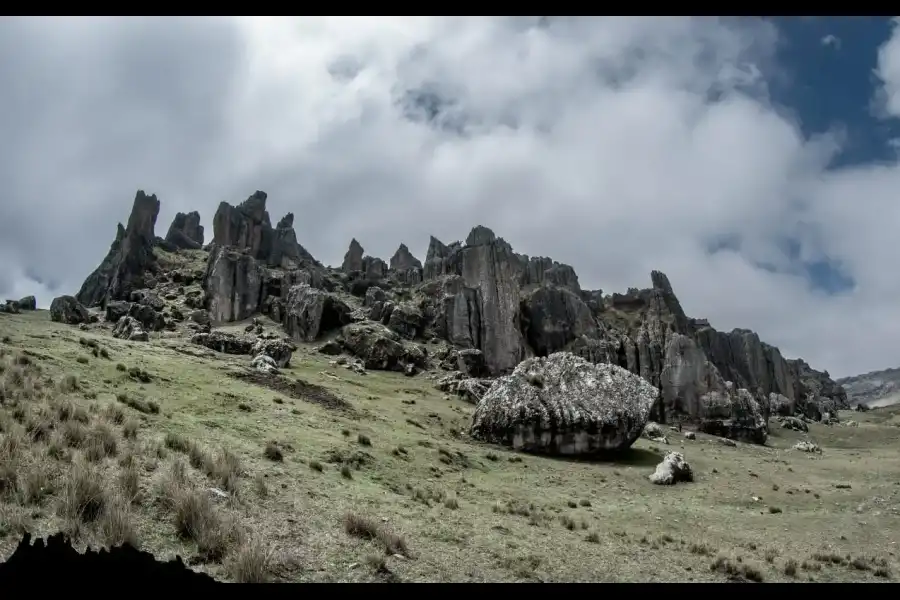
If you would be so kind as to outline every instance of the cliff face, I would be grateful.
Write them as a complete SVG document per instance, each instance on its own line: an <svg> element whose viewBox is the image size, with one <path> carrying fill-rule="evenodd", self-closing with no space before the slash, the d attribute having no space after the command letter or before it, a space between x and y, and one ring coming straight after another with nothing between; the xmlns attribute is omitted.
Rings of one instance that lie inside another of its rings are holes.
<svg viewBox="0 0 900 600"><path fill-rule="evenodd" d="M413 372L430 350L425 342L442 343L442 365L455 368L458 354L492 377L510 372L525 358L566 350L595 363L612 363L639 375L661 391L653 417L661 422L699 418L729 399L754 400L764 415L804 413L812 417L848 406L846 391L825 373L814 370L801 359L786 359L751 330L716 331L706 320L687 317L665 273L652 271L649 288L605 295L599 290L583 290L573 267L545 258L517 254L509 244L485 226L475 226L464 242L444 243L432 237L423 263L402 243L389 262L365 254L362 245L353 238L340 269L324 268L297 241L291 212L273 227L266 206L267 195L259 190L238 206L222 202L215 215L203 287L201 303L213 324L242 320L262 312L283 325L299 341L310 341L349 324L367 321L371 324L353 329L380 336L357 346L395 354L365 360ZM169 242L152 236L159 204L155 197L138 193L127 229L121 227L105 261L84 283L78 300L91 306L153 286L143 280L155 266L152 243L167 244L170 251L181 252L172 241L183 240L184 251L196 252L203 239L197 213L175 217ZM416 357L413 366L403 364L408 357Z"/></svg>

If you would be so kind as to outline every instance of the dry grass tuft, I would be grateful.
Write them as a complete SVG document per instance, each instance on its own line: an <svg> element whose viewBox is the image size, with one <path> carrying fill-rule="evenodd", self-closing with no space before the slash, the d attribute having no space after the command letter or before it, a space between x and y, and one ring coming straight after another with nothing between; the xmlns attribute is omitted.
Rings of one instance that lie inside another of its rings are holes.
<svg viewBox="0 0 900 600"><path fill-rule="evenodd" d="M270 579L270 570L271 554L262 542L255 539L241 546L227 564L227 571L233 580L239 583L267 583Z"/></svg>
<svg viewBox="0 0 900 600"><path fill-rule="evenodd" d="M373 519L349 512L345 514L343 523L345 532L349 535L375 541L381 545L386 554L399 554L405 556L409 556L407 544L403 538Z"/></svg>
<svg viewBox="0 0 900 600"><path fill-rule="evenodd" d="M108 500L107 494L102 485L102 477L100 473L78 462L67 473L64 478L60 506L60 515L70 521L88 523L96 520L103 512Z"/></svg>

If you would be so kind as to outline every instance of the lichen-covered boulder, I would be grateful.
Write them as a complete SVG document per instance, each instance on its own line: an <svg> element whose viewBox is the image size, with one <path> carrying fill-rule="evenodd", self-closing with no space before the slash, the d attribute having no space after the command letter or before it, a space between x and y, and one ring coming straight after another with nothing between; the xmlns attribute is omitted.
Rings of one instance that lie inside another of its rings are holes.
<svg viewBox="0 0 900 600"><path fill-rule="evenodd" d="M640 435L658 396L658 390L644 379L618 366L603 363L593 364L571 353L561 352L544 357L530 358L520 363L510 375L497 379L478 404L473 416L471 434L477 439L511 446L515 449L532 452L572 456L629 448Z"/></svg>
<svg viewBox="0 0 900 600"><path fill-rule="evenodd" d="M673 485L679 482L693 482L693 472L691 467L686 461L682 453L674 452L668 452L665 456L662 462L658 464L655 471L649 476L649 480L653 483L659 485Z"/></svg>
<svg viewBox="0 0 900 600"><path fill-rule="evenodd" d="M121 316L115 326L112 333L113 337L126 340L135 341L148 341L149 337L146 331L144 331L140 322L135 318L128 316Z"/></svg>

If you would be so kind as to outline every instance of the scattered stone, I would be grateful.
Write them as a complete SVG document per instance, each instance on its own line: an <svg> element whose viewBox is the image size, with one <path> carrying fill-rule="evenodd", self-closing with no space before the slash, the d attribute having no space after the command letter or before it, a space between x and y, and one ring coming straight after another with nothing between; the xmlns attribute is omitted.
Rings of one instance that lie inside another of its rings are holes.
<svg viewBox="0 0 900 600"><path fill-rule="evenodd" d="M802 432L808 432L809 428L807 424L802 420L792 416L784 417L781 421L781 428Z"/></svg>
<svg viewBox="0 0 900 600"><path fill-rule="evenodd" d="M667 452L662 462L657 465L655 472L648 476L651 482L658 485L673 485L679 482L693 482L693 473L692 469L681 453L675 452Z"/></svg>
<svg viewBox="0 0 900 600"><path fill-rule="evenodd" d="M720 437L716 439L719 443L725 446L732 447L736 447L737 445L735 441L728 438L722 438Z"/></svg>
<svg viewBox="0 0 900 600"><path fill-rule="evenodd" d="M693 431L689 431L684 433L684 438L690 440L694 440L696 439L696 435Z"/></svg>
<svg viewBox="0 0 900 600"><path fill-rule="evenodd" d="M812 442L806 441L801 441L796 443L793 447L794 450L796 450L808 453L822 453L821 448L816 444Z"/></svg>

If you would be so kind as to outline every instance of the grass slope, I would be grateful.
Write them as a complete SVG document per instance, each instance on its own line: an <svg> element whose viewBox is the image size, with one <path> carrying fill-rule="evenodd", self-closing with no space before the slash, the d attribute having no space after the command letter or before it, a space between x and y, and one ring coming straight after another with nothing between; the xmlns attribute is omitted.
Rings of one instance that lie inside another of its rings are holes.
<svg viewBox="0 0 900 600"><path fill-rule="evenodd" d="M11 553L24 527L44 536L59 529L75 534L81 547L132 541L163 559L179 554L197 569L229 581L764 581L891 581L897 571L900 519L900 410L841 415L859 421L859 427L812 425L809 435L774 428L768 446L726 446L700 433L694 441L669 431L670 446L641 439L625 457L613 462L580 462L525 455L471 441L465 434L473 407L435 391L427 378L377 372L361 375L334 366L310 347L302 346L283 375L306 383L280 392L231 376L245 371L248 359L209 352L174 334L155 335L149 343L119 341L97 325L87 331L51 322L46 311L0 317L0 394L0 558ZM666 450L682 451L695 470L695 482L668 487L652 485L647 478ZM823 447L822 455L789 450L796 441L808 438Z"/></svg>

